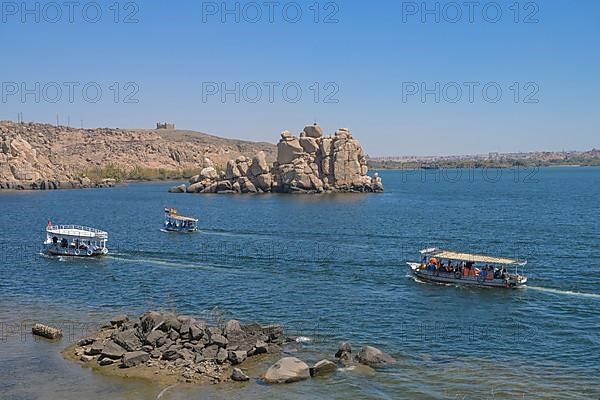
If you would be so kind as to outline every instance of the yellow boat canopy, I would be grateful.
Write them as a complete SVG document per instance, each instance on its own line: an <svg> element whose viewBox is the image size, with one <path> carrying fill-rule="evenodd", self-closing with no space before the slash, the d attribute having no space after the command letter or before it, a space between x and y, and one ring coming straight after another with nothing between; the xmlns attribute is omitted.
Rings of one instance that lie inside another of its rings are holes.
<svg viewBox="0 0 600 400"><path fill-rule="evenodd" d="M526 260L511 259L507 258L497 257L467 253L444 250L435 248L421 250L421 254L443 259L455 260L460 261L479 263L501 264L508 265L519 265L523 266L527 264Z"/></svg>
<svg viewBox="0 0 600 400"><path fill-rule="evenodd" d="M181 221L187 221L198 222L198 219L193 218L179 215L178 216L177 209L173 208L165 208L164 210L165 212L170 218Z"/></svg>

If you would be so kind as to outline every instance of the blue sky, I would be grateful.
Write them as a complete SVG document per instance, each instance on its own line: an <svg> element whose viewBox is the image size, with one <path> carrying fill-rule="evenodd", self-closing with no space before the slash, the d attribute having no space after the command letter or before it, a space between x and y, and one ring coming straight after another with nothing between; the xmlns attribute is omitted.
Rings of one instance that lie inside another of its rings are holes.
<svg viewBox="0 0 600 400"><path fill-rule="evenodd" d="M227 137L275 142L283 129L298 133L305 124L318 121L329 133L340 127L350 127L371 155L424 155L599 148L600 2L589 0L563 1L557 0L476 2L471 11L463 1L375 1L371 3L348 1L245 2L155 1L116 3L112 1L76 2L69 8L62 2L24 2L2 2L0 21L0 68L2 85L0 119L16 119L20 111L26 120L56 122L57 113L61 123L76 126L152 127L157 120L173 121L181 128L203 131Z"/></svg>

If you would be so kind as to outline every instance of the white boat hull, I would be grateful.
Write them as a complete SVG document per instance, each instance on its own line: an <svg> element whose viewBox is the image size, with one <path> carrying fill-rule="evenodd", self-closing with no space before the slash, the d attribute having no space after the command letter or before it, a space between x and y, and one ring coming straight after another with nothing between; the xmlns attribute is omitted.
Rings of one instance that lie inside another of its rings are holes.
<svg viewBox="0 0 600 400"><path fill-rule="evenodd" d="M44 250L47 254L55 256L76 257L99 257L104 256L108 254L108 248L103 248L94 250L88 249L78 249L70 247L66 248L52 244L44 244Z"/></svg>

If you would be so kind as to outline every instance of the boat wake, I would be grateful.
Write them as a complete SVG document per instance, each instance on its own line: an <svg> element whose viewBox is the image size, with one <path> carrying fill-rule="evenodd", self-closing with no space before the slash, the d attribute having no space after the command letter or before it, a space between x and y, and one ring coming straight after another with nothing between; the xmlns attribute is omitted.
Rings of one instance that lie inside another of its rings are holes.
<svg viewBox="0 0 600 400"><path fill-rule="evenodd" d="M187 263L175 262L166 260L146 258L130 258L113 254L105 257L105 258L115 260L122 262L136 264L148 264L157 266L162 267L185 268L204 269L220 269L218 270L232 269L232 266L220 265L208 265L200 263Z"/></svg>
<svg viewBox="0 0 600 400"><path fill-rule="evenodd" d="M531 286L529 286L526 288L538 291L549 293L560 295L564 295L577 297L597 299L600 299L600 294L589 293L581 292L577 292L557 289Z"/></svg>

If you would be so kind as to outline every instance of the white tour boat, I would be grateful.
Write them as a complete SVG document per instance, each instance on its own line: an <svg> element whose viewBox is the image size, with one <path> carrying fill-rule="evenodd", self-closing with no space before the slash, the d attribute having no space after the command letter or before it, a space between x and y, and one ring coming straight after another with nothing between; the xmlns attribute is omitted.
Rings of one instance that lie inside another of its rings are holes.
<svg viewBox="0 0 600 400"><path fill-rule="evenodd" d="M192 233L198 231L198 219L193 218L184 216L178 214L177 209L173 208L164 208L165 215L164 226L164 230L168 232L188 233Z"/></svg>
<svg viewBox="0 0 600 400"><path fill-rule="evenodd" d="M420 251L422 257L421 262L411 262L407 263L415 277L422 281L446 284L454 284L480 286L484 287L513 288L523 287L527 282L527 277L519 273L519 267L523 267L527 264L527 260L521 260L450 251L436 248L428 248ZM514 274L508 271L514 267Z"/></svg>
<svg viewBox="0 0 600 400"><path fill-rule="evenodd" d="M48 254L56 256L93 257L103 256L108 254L107 242L108 240L108 233L94 228L74 225L54 225L49 221L46 231L46 239L44 243L44 251Z"/></svg>

